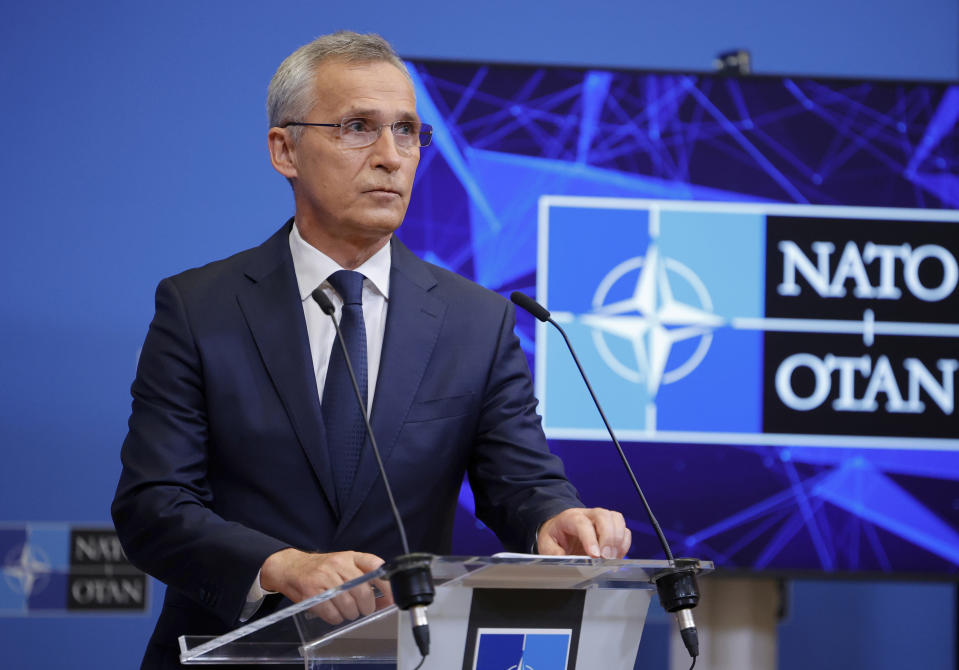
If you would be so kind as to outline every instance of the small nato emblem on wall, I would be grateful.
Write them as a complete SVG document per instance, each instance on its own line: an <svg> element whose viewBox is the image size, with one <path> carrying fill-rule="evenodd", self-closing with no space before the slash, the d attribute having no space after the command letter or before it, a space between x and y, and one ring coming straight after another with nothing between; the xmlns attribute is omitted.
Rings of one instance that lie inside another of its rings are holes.
<svg viewBox="0 0 959 670"><path fill-rule="evenodd" d="M147 576L129 563L112 528L51 523L0 524L0 559L2 563L3 581L0 585L0 616L25 616L79 614L85 613L142 614L149 608L149 582Z"/></svg>

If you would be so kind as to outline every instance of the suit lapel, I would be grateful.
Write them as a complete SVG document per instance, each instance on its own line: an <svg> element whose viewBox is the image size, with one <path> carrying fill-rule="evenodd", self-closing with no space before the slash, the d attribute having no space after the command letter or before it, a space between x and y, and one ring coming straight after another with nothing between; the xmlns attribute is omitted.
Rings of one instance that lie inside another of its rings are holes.
<svg viewBox="0 0 959 670"><path fill-rule="evenodd" d="M371 420L372 427L384 464L388 462L433 352L446 311L446 304L428 293L437 282L426 264L414 255L395 236L392 241L389 304L385 334ZM362 452L350 498L337 529L337 537L341 534L369 494L373 485L382 486L377 465L371 448L367 445ZM384 507L383 514L389 514L389 509Z"/></svg>
<svg viewBox="0 0 959 670"><path fill-rule="evenodd" d="M238 303L249 327L263 362L289 417L290 422L319 482L331 510L335 510L334 488L316 384L303 313L288 244L291 221L254 252L246 272L251 283L237 294Z"/></svg>

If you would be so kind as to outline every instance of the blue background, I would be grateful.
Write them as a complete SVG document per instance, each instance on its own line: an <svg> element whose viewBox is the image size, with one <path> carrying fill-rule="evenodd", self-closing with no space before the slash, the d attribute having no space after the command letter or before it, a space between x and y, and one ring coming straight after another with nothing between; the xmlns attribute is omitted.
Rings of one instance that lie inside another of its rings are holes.
<svg viewBox="0 0 959 670"><path fill-rule="evenodd" d="M399 13L395 3L369 2L358 8L343 4L294 1L275 4L218 1L198 3L39 2L6 4L0 24L0 173L3 232L0 311L1 381L0 428L8 464L0 470L0 520L105 523L119 468L117 451L124 434L137 351L152 313L152 292L159 278L261 242L293 209L288 187L266 160L263 97L272 70L296 46L339 26L383 32L405 56L705 71L716 52L739 45L751 48L757 72L956 80L959 76L959 6L952 0L928 0L918 7L889 0L818 0L790 5L749 0L733 6L700 0L677 3L625 2L553 2L546 12L540 3L495 2L458 5L429 1ZM954 585L796 581L790 616L780 629L780 668L949 667L955 663ZM147 617L64 617L2 620L0 635L6 667L55 668L67 657L75 667L134 667L152 626L155 611ZM426 231L416 241L470 276L474 263L455 234L440 236ZM655 617L642 652L655 658L660 646ZM466 220L469 211L435 211L436 218ZM440 179L416 194L427 204Z"/></svg>

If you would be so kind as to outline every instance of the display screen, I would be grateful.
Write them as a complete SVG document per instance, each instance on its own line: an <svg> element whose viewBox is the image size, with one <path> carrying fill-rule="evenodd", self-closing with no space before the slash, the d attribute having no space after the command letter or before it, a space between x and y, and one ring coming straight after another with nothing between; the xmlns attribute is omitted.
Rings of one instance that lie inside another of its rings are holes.
<svg viewBox="0 0 959 670"><path fill-rule="evenodd" d="M955 408L959 342L959 87L948 85L600 70L411 61L421 117L434 126L433 144L422 152L415 194L400 236L416 253L507 296L516 289L537 298L567 332L677 557L695 556L735 570L949 576L959 573L959 422ZM546 433L586 504L621 510L634 534L631 558L662 556L645 514L558 331L520 312L517 331L530 360ZM497 549L495 538L472 517L472 496L464 488L455 536L459 553L488 553Z"/></svg>

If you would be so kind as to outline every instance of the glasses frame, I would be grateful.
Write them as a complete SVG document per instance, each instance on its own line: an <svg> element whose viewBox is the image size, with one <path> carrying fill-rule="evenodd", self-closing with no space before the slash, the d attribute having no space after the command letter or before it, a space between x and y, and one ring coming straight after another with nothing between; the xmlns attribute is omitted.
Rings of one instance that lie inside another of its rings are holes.
<svg viewBox="0 0 959 670"><path fill-rule="evenodd" d="M339 137L343 137L343 129L346 125L346 122L360 117L344 117L340 123L319 123L294 121L290 121L283 123L278 127L285 128L292 126L309 127L328 127L340 129ZM370 147L377 142L381 136L383 128L389 127L395 143L396 139L395 127L399 124L412 123L408 120L398 120L391 123L379 124L376 128L376 133L372 140L367 144L351 146L350 148L354 148L358 149ZM430 145L432 141L432 137L433 127L429 124L421 124L417 134L420 142L415 148L422 148ZM426 138L424 144L424 133Z"/></svg>

